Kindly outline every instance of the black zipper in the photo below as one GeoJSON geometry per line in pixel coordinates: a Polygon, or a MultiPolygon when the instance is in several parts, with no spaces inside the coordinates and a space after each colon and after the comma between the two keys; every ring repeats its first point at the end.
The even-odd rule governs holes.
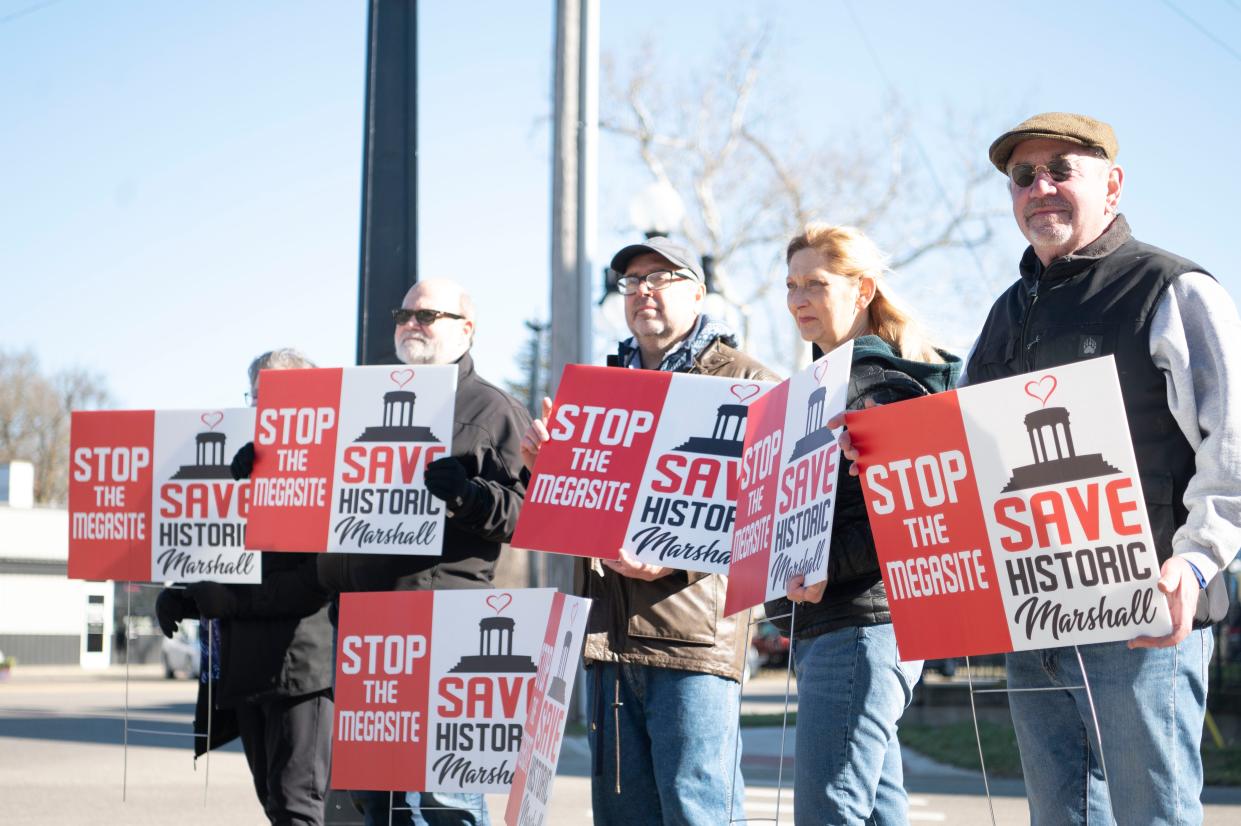
{"type": "Polygon", "coordinates": [[[1029,350],[1039,339],[1027,346],[1026,339],[1027,331],[1034,308],[1039,296],[1040,277],[1028,291],[1027,295],[1030,300],[1023,317],[1019,343],[1021,350],[1021,360],[1023,372],[1029,372],[1034,369],[1030,361],[1029,350]]]}

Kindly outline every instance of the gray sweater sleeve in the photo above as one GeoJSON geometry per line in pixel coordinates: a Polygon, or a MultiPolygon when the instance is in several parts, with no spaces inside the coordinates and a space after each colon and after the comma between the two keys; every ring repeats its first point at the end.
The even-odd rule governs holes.
{"type": "MultiPolygon", "coordinates": [[[[1166,375],[1169,409],[1195,453],[1195,471],[1183,496],[1189,518],[1173,537],[1173,552],[1195,565],[1209,582],[1236,554],[1241,545],[1241,324],[1236,307],[1226,289],[1211,277],[1201,273],[1188,273],[1172,282],[1153,315],[1149,344],[1152,360],[1166,375]]],[[[1222,587],[1222,582],[1212,582],[1212,590],[1222,587]]]]}

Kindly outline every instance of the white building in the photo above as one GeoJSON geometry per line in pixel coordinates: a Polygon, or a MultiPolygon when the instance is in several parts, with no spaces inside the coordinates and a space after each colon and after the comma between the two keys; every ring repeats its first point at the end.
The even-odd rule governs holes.
{"type": "Polygon", "coordinates": [[[67,580],[68,532],[68,512],[64,508],[33,506],[33,467],[26,461],[0,465],[0,651],[23,664],[80,664],[85,667],[104,667],[112,660],[114,583],[67,580]]]}

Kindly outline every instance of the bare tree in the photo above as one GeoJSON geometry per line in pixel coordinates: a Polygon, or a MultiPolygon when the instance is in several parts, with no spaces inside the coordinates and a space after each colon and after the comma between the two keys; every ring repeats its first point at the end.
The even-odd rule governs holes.
{"type": "MultiPolygon", "coordinates": [[[[970,249],[975,265],[953,277],[981,280],[990,288],[976,251],[992,242],[992,221],[1001,211],[994,196],[1000,192],[980,152],[962,153],[958,147],[979,145],[961,134],[970,121],[949,113],[943,144],[956,147],[929,169],[922,143],[910,147],[911,115],[898,100],[887,100],[855,130],[815,141],[798,132],[798,112],[812,103],[788,104],[788,95],[766,87],[757,94],[766,69],[770,31],[735,36],[721,60],[667,86],[659,79],[673,76],[649,46],[623,74],[607,59],[601,129],[629,144],[653,179],[674,188],[687,206],[679,233],[702,254],[713,255],[716,266],[715,289],[742,313],[746,327],[755,308],[775,309],[773,288],[783,284],[783,242],[806,222],[817,219],[860,227],[891,252],[893,269],[907,267],[938,251],[970,249]]],[[[816,94],[812,105],[825,105],[822,95],[816,94]]],[[[786,322],[772,327],[787,331],[786,322]]]]}
{"type": "Polygon", "coordinates": [[[0,352],[0,462],[21,460],[32,462],[35,471],[34,500],[42,504],[65,503],[67,496],[70,424],[72,411],[107,407],[113,402],[102,378],[77,367],[49,376],[44,375],[33,352],[0,352]]]}

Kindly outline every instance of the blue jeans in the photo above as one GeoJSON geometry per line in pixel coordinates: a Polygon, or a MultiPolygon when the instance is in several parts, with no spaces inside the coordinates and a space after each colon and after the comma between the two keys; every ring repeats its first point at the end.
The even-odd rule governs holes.
{"type": "Polygon", "coordinates": [[[743,819],[744,784],[740,772],[740,739],[738,735],[740,684],[724,677],[669,668],[597,662],[587,670],[588,701],[592,719],[589,738],[595,770],[592,777],[593,814],[595,826],[726,826],[731,819],[743,819]]]}
{"type": "Polygon", "coordinates": [[[454,794],[438,792],[420,792],[394,793],[374,791],[351,791],[350,795],[355,805],[363,812],[365,826],[388,826],[390,816],[392,826],[491,826],[483,794],[454,794]],[[391,795],[392,811],[389,815],[389,801],[391,795]]]}
{"type": "Polygon", "coordinates": [[[795,755],[795,823],[799,826],[814,824],[907,824],[908,800],[904,787],[897,722],[912,699],[912,691],[922,671],[922,661],[900,662],[891,624],[862,627],[849,627],[792,642],[797,679],[798,709],[795,755]]]}
{"type": "Polygon", "coordinates": [[[412,792],[408,792],[405,797],[411,809],[413,826],[491,826],[484,795],[479,793],[412,792]]]}
{"type": "MultiPolygon", "coordinates": [[[[1208,630],[1198,630],[1175,648],[1129,650],[1123,642],[1080,646],[1080,651],[1095,706],[1103,745],[1103,766],[1100,762],[1098,740],[1085,690],[1019,692],[1008,695],[1020,750],[1033,826],[1072,824],[1126,824],[1201,824],[1203,817],[1200,796],[1203,779],[1200,746],[1207,696],[1207,670],[1214,642],[1208,630]]],[[[1050,688],[1082,685],[1081,669],[1072,646],[1007,654],[1009,688],[1050,688]]]]}

